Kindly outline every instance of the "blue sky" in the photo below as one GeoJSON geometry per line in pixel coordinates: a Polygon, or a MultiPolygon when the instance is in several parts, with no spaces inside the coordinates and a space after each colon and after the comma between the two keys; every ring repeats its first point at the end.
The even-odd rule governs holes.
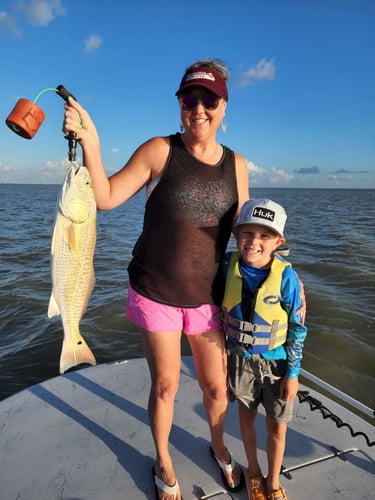
{"type": "Polygon", "coordinates": [[[202,57],[222,58],[231,67],[230,96],[226,114],[227,133],[219,132],[218,140],[242,154],[247,161],[251,187],[375,188],[375,2],[370,0],[214,0],[181,2],[169,0],[0,0],[1,97],[0,102],[0,182],[61,183],[64,176],[68,145],[62,134],[63,100],[53,92],[45,92],[37,102],[46,114],[43,124],[32,140],[23,139],[8,129],[4,122],[19,98],[33,100],[41,90],[62,84],[72,92],[93,117],[100,133],[103,157],[108,175],[120,168],[137,146],[150,137],[177,132],[180,124],[178,104],[174,95],[186,66],[202,57]]]}

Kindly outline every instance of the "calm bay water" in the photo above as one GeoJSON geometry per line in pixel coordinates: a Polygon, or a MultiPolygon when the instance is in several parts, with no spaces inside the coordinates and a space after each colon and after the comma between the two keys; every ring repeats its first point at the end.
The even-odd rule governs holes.
{"type": "MultiPolygon", "coordinates": [[[[375,190],[263,189],[252,189],[251,197],[266,196],[282,204],[288,213],[286,235],[291,251],[289,258],[304,282],[308,304],[307,323],[309,331],[304,351],[303,368],[371,407],[375,407],[375,202],[375,190]]],[[[49,253],[56,201],[60,186],[44,185],[0,185],[0,400],[33,384],[58,375],[58,366],[63,334],[59,318],[48,319],[47,310],[51,286],[49,253]]],[[[127,296],[127,268],[133,246],[141,230],[145,196],[141,193],[124,205],[110,212],[98,212],[97,244],[95,256],[96,284],[85,315],[81,323],[81,331],[100,363],[144,356],[137,330],[124,315],[127,296]]],[[[183,354],[190,354],[187,344],[183,340],[183,354]]]]}

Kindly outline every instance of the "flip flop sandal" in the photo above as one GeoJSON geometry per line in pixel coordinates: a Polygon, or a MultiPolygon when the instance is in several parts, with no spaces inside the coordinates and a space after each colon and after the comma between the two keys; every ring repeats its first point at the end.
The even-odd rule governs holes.
{"type": "Polygon", "coordinates": [[[240,480],[238,484],[233,486],[230,485],[224,473],[224,471],[231,473],[234,469],[237,464],[232,455],[230,451],[228,450],[230,454],[231,460],[231,464],[226,464],[218,459],[213,450],[211,446],[209,450],[211,455],[219,466],[223,482],[226,488],[231,492],[237,492],[243,489],[245,485],[245,478],[242,470],[240,467],[240,480]]]}
{"type": "Polygon", "coordinates": [[[177,495],[180,490],[179,485],[177,480],[176,478],[176,482],[173,486],[169,486],[163,482],[161,478],[157,475],[155,471],[155,467],[153,465],[152,471],[155,487],[156,499],[159,500],[159,489],[165,493],[169,495],[173,495],[173,499],[177,499],[177,495]]]}

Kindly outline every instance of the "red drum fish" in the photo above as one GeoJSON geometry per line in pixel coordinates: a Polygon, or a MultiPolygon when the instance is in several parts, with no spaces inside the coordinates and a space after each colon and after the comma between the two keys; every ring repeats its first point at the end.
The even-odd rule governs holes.
{"type": "Polygon", "coordinates": [[[96,365],[96,359],[79,330],[79,323],[86,310],[95,282],[95,275],[93,261],[96,242],[96,217],[97,209],[89,172],[85,166],[77,169],[73,163],[67,172],[58,201],[56,217],[51,246],[52,264],[52,290],[48,310],[48,317],[60,315],[64,331],[64,335],[59,367],[60,374],[82,363],[96,365]]]}

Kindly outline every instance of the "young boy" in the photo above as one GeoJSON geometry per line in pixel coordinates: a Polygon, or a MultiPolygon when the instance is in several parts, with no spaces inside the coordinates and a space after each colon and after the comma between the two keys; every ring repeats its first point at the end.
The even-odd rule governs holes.
{"type": "Polygon", "coordinates": [[[227,253],[224,268],[226,275],[226,285],[223,306],[225,331],[227,335],[229,356],[228,363],[228,382],[232,400],[238,399],[240,428],[248,464],[245,476],[249,500],[287,500],[279,479],[285,447],[287,424],[292,418],[293,402],[298,390],[298,380],[303,346],[307,331],[297,310],[301,307],[299,279],[290,264],[277,255],[277,248],[286,241],[284,237],[284,228],[287,216],[282,206],[268,199],[253,199],[246,202],[243,206],[233,232],[236,237],[238,252],[227,253]],[[268,475],[264,478],[257,458],[256,425],[257,408],[261,402],[266,412],[268,475]]]}

